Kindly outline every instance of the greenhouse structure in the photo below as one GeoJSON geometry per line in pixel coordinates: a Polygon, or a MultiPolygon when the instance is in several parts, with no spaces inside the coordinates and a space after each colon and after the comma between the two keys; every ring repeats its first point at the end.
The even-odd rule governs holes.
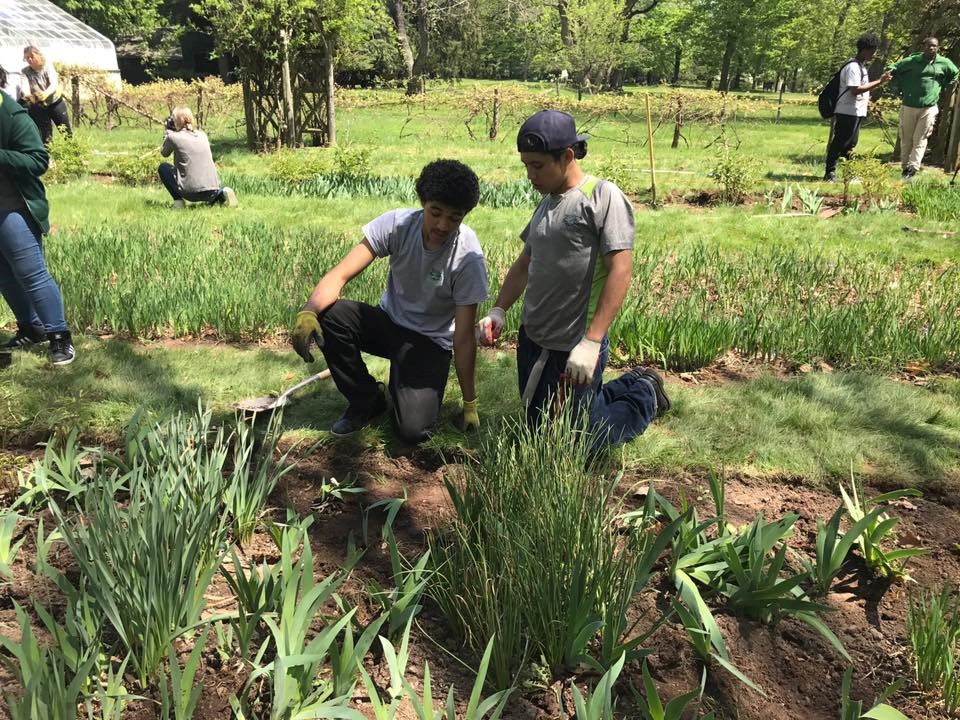
{"type": "Polygon", "coordinates": [[[20,80],[20,71],[23,66],[23,48],[28,45],[36,46],[42,51],[47,59],[56,65],[79,66],[107,73],[113,83],[119,86],[120,76],[115,48],[110,40],[48,0],[1,0],[0,5],[0,65],[8,72],[8,84],[4,89],[15,96],[20,80]]]}

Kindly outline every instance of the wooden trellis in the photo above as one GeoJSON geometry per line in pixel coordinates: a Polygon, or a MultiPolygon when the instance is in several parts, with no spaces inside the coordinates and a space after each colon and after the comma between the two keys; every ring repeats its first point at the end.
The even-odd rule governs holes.
{"type": "Polygon", "coordinates": [[[331,137],[328,110],[328,95],[331,91],[325,70],[326,64],[311,53],[294,58],[290,68],[290,98],[285,98],[283,68],[275,65],[242,66],[244,108],[246,120],[248,146],[252,149],[263,150],[277,148],[287,145],[295,147],[302,145],[304,135],[309,134],[313,145],[329,144],[331,137]],[[288,107],[293,107],[292,117],[288,117],[288,107]]]}

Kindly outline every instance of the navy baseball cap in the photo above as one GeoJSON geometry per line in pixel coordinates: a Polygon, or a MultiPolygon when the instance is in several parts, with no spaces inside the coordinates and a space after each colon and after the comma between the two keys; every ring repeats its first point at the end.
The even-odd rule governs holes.
{"type": "Polygon", "coordinates": [[[588,136],[576,134],[576,122],[570,114],[556,110],[542,110],[533,115],[524,122],[520,129],[517,139],[518,152],[545,152],[563,150],[576,144],[588,140],[588,136]]]}

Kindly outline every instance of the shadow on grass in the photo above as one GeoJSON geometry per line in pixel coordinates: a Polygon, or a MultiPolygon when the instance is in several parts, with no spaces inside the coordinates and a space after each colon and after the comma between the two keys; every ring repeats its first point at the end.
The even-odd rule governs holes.
{"type": "Polygon", "coordinates": [[[887,451],[908,474],[900,477],[898,472],[871,473],[870,481],[879,486],[902,487],[904,481],[936,481],[944,478],[952,462],[949,456],[957,451],[957,430],[943,414],[943,410],[929,406],[921,391],[914,391],[874,376],[851,372],[834,376],[829,383],[821,379],[784,383],[781,392],[788,395],[801,396],[828,409],[836,432],[857,431],[880,440],[875,447],[886,446],[887,451]]]}
{"type": "Polygon", "coordinates": [[[811,174],[798,174],[775,172],[771,171],[766,174],[767,179],[777,182],[816,182],[821,180],[822,176],[811,174]]]}

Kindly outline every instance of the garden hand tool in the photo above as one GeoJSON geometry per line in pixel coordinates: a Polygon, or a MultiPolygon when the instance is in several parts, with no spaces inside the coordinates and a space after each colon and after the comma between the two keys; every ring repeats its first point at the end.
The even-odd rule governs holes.
{"type": "Polygon", "coordinates": [[[268,411],[285,406],[289,403],[289,399],[292,394],[305,387],[318,381],[330,377],[330,369],[326,369],[309,377],[286,390],[278,396],[271,396],[249,399],[239,402],[236,406],[238,409],[254,413],[268,411]]]}

